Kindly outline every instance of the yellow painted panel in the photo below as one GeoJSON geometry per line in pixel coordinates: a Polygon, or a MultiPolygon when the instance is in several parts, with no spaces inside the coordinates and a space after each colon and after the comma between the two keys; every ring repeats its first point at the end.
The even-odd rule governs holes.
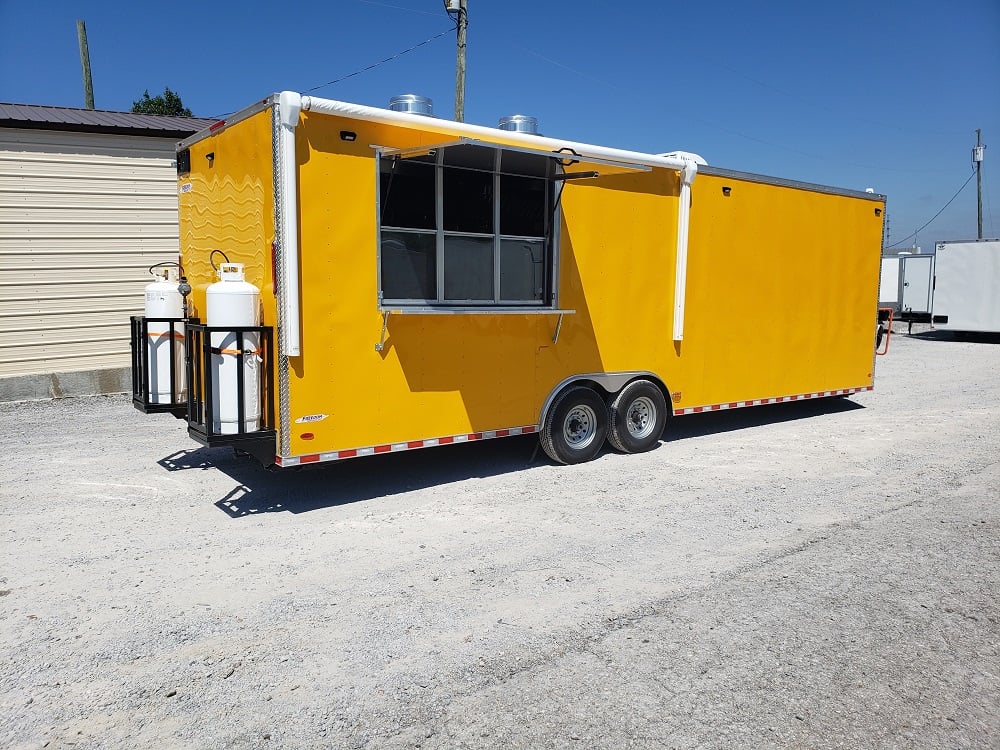
{"type": "MultiPolygon", "coordinates": [[[[260,288],[265,325],[275,325],[275,310],[271,258],[275,232],[270,110],[265,110],[197,142],[190,147],[191,172],[178,177],[181,252],[185,271],[193,288],[191,298],[194,315],[205,321],[205,289],[217,280],[210,259],[213,250],[222,250],[231,262],[245,264],[246,280],[260,288]]],[[[217,254],[215,264],[225,260],[217,254]]]]}
{"type": "Polygon", "coordinates": [[[873,381],[874,337],[881,249],[883,202],[700,174],[694,185],[688,275],[685,340],[680,346],[683,364],[682,407],[871,385],[873,381]]]}
{"type": "Polygon", "coordinates": [[[543,328],[551,337],[552,317],[527,315],[389,316],[386,346],[380,354],[374,347],[380,341],[383,319],[378,307],[377,266],[376,165],[369,144],[413,145],[440,142],[441,137],[415,131],[388,132],[388,128],[312,115],[299,127],[300,253],[302,322],[302,357],[290,358],[290,393],[293,454],[387,443],[532,424],[537,420],[534,386],[535,340],[543,328]],[[341,129],[360,131],[354,144],[340,140],[341,129]],[[295,425],[294,419],[321,414],[329,415],[324,420],[295,425]],[[301,434],[313,434],[312,440],[302,440],[301,434]]]}
{"type": "Polygon", "coordinates": [[[568,376],[583,373],[647,370],[661,375],[673,353],[663,348],[669,344],[669,321],[672,307],[679,181],[674,171],[656,168],[652,171],[610,176],[567,184],[562,199],[562,221],[560,243],[560,306],[577,311],[566,319],[557,344],[545,343],[538,356],[539,384],[545,398],[551,388],[568,376]]]}

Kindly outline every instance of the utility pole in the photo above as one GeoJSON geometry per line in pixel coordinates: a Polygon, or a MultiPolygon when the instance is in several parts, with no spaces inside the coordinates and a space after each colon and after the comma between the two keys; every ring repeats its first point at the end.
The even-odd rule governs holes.
{"type": "Polygon", "coordinates": [[[77,20],[77,24],[78,38],[83,78],[85,101],[86,108],[91,110],[95,109],[89,50],[86,29],[84,20],[77,20]]]}
{"type": "Polygon", "coordinates": [[[466,76],[466,46],[468,21],[467,14],[467,0],[445,0],[445,6],[448,14],[457,14],[456,22],[457,36],[456,65],[455,121],[460,122],[464,121],[465,82],[466,76]]]}
{"type": "Polygon", "coordinates": [[[973,151],[973,161],[975,165],[977,180],[977,197],[978,219],[978,239],[983,239],[982,189],[981,166],[983,159],[985,146],[981,142],[981,130],[977,128],[977,143],[973,151]]]}

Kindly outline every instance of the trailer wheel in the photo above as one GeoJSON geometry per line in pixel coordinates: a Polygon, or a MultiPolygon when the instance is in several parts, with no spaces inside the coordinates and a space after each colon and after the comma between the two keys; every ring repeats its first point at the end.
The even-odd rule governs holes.
{"type": "Polygon", "coordinates": [[[631,382],[618,393],[611,404],[609,418],[610,424],[608,442],[617,450],[624,453],[636,453],[650,450],[657,445],[665,426],[667,415],[667,404],[662,392],[656,385],[649,381],[640,379],[631,382]]]}
{"type": "Polygon", "coordinates": [[[590,388],[578,386],[569,388],[557,397],[546,414],[539,436],[541,447],[552,460],[564,464],[574,464],[589,461],[598,455],[604,444],[608,429],[608,409],[602,397],[590,388]]]}

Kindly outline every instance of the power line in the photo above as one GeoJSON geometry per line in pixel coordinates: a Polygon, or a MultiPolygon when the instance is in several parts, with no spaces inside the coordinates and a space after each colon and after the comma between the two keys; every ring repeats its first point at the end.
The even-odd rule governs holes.
{"type": "MultiPolygon", "coordinates": [[[[447,34],[453,32],[457,27],[457,25],[434,36],[375,63],[334,80],[305,90],[304,93],[309,93],[317,90],[343,81],[373,69],[381,65],[396,59],[447,34]]],[[[232,111],[221,115],[210,116],[208,119],[223,119],[234,113],[232,111]]]]}
{"type": "Polygon", "coordinates": [[[372,0],[358,0],[359,3],[401,10],[413,13],[432,16],[439,17],[441,13],[433,13],[429,11],[420,10],[413,8],[403,6],[393,5],[372,0]]]}
{"type": "Polygon", "coordinates": [[[454,31],[456,27],[452,27],[434,36],[416,44],[393,55],[349,74],[320,85],[305,90],[305,94],[325,87],[333,85],[373,69],[381,65],[396,59],[454,31]]]}
{"type": "Polygon", "coordinates": [[[903,239],[891,245],[886,249],[894,248],[915,237],[924,229],[928,226],[953,202],[969,183],[975,175],[975,170],[945,205],[928,221],[917,230],[903,239]]]}

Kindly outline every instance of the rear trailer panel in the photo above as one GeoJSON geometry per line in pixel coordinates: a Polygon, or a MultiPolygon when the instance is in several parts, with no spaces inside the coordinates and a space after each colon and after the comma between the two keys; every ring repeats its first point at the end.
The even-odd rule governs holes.
{"type": "Polygon", "coordinates": [[[1000,332],[1000,239],[941,242],[936,247],[936,277],[933,301],[933,319],[938,329],[974,332],[1000,332]]]}

